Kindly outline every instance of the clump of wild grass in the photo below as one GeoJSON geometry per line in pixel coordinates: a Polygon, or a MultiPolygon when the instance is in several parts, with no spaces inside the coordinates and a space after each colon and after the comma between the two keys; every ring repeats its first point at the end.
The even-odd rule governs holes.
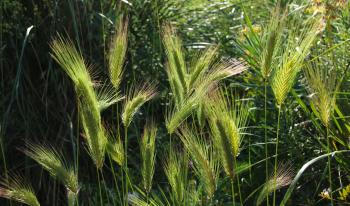
{"type": "Polygon", "coordinates": [[[143,187],[147,194],[148,193],[149,193],[151,189],[152,185],[152,181],[155,169],[155,157],[156,153],[155,148],[155,142],[157,133],[157,129],[153,122],[146,124],[144,130],[143,136],[141,138],[140,142],[141,160],[142,158],[141,172],[143,180],[143,187]]]}
{"type": "Polygon", "coordinates": [[[61,154],[51,146],[47,146],[34,144],[28,144],[27,148],[24,151],[25,154],[34,160],[46,170],[50,173],[51,176],[55,178],[63,184],[67,189],[69,191],[77,195],[79,190],[78,176],[75,170],[70,166],[68,166],[61,154]]]}
{"type": "Polygon", "coordinates": [[[123,69],[125,58],[127,47],[128,22],[120,20],[118,25],[117,32],[113,39],[109,53],[108,59],[109,67],[109,72],[111,81],[114,87],[114,88],[118,89],[120,84],[123,71],[123,69]]]}
{"type": "Polygon", "coordinates": [[[31,185],[25,182],[22,177],[18,176],[14,176],[12,177],[8,177],[6,182],[2,181],[0,183],[2,187],[0,187],[0,197],[2,197],[10,200],[15,201],[31,206],[40,206],[40,203],[39,203],[31,185]]]}
{"type": "Polygon", "coordinates": [[[127,128],[130,124],[135,114],[144,103],[155,97],[157,93],[156,90],[156,85],[155,83],[151,83],[147,82],[149,83],[144,83],[141,85],[134,86],[130,89],[125,102],[124,107],[122,114],[122,121],[125,127],[127,128]]]}
{"type": "Polygon", "coordinates": [[[209,199],[213,197],[214,193],[216,190],[219,172],[219,167],[218,160],[215,155],[213,148],[207,142],[203,140],[203,137],[199,137],[199,134],[194,132],[194,131],[189,129],[188,126],[183,126],[177,133],[194,162],[194,166],[195,172],[198,177],[201,181],[204,189],[209,199]]]}
{"type": "Polygon", "coordinates": [[[258,196],[256,203],[256,205],[261,205],[261,204],[264,200],[266,196],[279,189],[283,187],[287,186],[292,182],[294,174],[294,171],[291,164],[289,163],[279,163],[278,167],[277,168],[276,173],[270,176],[269,180],[265,183],[261,191],[258,196]]]}
{"type": "MultiPolygon", "coordinates": [[[[103,166],[105,151],[107,140],[101,121],[101,117],[100,112],[102,108],[105,108],[106,103],[106,99],[105,97],[100,105],[99,100],[93,85],[94,84],[88,71],[89,70],[84,61],[81,55],[73,45],[71,41],[59,37],[51,43],[52,56],[59,64],[71,79],[74,83],[78,101],[79,112],[84,132],[84,136],[86,139],[89,153],[97,168],[101,168],[103,166]]],[[[109,103],[112,98],[107,98],[109,103]]],[[[103,97],[104,95],[99,96],[103,97]]]]}

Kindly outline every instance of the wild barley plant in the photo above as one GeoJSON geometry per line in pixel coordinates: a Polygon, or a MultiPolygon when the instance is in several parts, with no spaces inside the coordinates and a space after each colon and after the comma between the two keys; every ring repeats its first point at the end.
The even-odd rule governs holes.
{"type": "MultiPolygon", "coordinates": [[[[123,151],[116,151],[116,149],[121,149],[116,145],[108,144],[108,141],[106,131],[102,124],[101,116],[100,112],[121,99],[118,94],[118,87],[120,83],[126,47],[127,25],[120,21],[119,29],[113,41],[109,56],[109,66],[110,76],[113,88],[109,87],[107,83],[98,89],[91,76],[89,73],[92,69],[87,65],[79,52],[73,45],[71,41],[59,37],[51,43],[52,56],[59,64],[71,79],[74,83],[78,102],[79,114],[84,132],[84,136],[87,141],[87,145],[88,151],[96,166],[97,170],[102,170],[107,143],[109,147],[109,151],[115,152],[124,153],[123,151]]],[[[99,171],[97,171],[101,205],[102,203],[101,190],[99,178],[99,171]]]]}
{"type": "Polygon", "coordinates": [[[17,176],[9,176],[6,180],[5,182],[0,182],[1,187],[0,188],[0,197],[2,197],[10,200],[15,201],[31,206],[40,206],[40,203],[39,203],[31,185],[25,182],[22,177],[15,175],[17,176]]]}
{"type": "Polygon", "coordinates": [[[234,102],[238,100],[235,98],[231,101],[227,100],[224,96],[223,92],[219,91],[210,95],[208,100],[209,104],[207,108],[207,114],[211,131],[215,145],[219,154],[220,154],[220,159],[225,172],[229,176],[231,180],[231,186],[232,192],[233,204],[235,204],[234,191],[234,178],[237,177],[237,182],[239,191],[240,201],[242,205],[242,199],[240,191],[239,178],[235,173],[235,168],[237,167],[237,163],[236,159],[240,152],[240,148],[244,135],[246,127],[248,115],[248,110],[246,104],[241,102],[234,102]]]}
{"type": "MultiPolygon", "coordinates": [[[[268,145],[267,122],[267,99],[269,80],[271,74],[275,66],[275,63],[277,59],[277,55],[279,52],[281,42],[283,35],[283,31],[285,24],[286,12],[282,10],[281,6],[279,4],[274,7],[271,13],[271,16],[267,24],[262,26],[262,33],[257,33],[254,29],[252,24],[248,16],[245,17],[248,30],[247,28],[244,33],[244,38],[237,38],[237,46],[241,51],[243,59],[262,77],[264,90],[264,124],[265,164],[265,177],[267,182],[269,177],[268,166],[268,145]]],[[[266,199],[268,205],[268,195],[266,199]]]]}
{"type": "MultiPolygon", "coordinates": [[[[137,86],[132,86],[126,99],[125,98],[124,107],[122,113],[122,121],[124,125],[124,145],[125,159],[124,170],[126,174],[127,179],[128,174],[128,161],[127,157],[128,141],[128,128],[133,119],[134,116],[143,104],[155,97],[157,93],[156,92],[156,85],[157,84],[148,82],[141,85],[141,84],[135,85],[137,86]]],[[[125,194],[128,194],[128,181],[126,179],[125,184],[125,194]]]]}
{"type": "Polygon", "coordinates": [[[194,131],[193,129],[189,129],[189,126],[182,126],[177,133],[183,143],[191,158],[194,162],[193,166],[195,171],[196,176],[200,179],[207,196],[205,199],[211,200],[216,190],[219,172],[219,165],[218,158],[216,158],[214,149],[212,146],[212,144],[204,140],[204,138],[199,133],[194,131]]]}
{"type": "MultiPolygon", "coordinates": [[[[279,5],[277,5],[272,12],[271,17],[269,23],[263,32],[261,39],[262,50],[261,54],[259,64],[261,61],[260,70],[263,78],[264,84],[264,120],[265,128],[264,126],[265,148],[265,174],[266,180],[267,182],[269,177],[268,166],[268,152],[267,117],[267,93],[268,81],[271,73],[274,67],[276,56],[280,47],[283,31],[284,23],[285,25],[286,12],[282,13],[281,9],[279,5]]],[[[266,200],[268,206],[269,197],[267,193],[266,200]]]]}
{"type": "Polygon", "coordinates": [[[100,112],[102,107],[106,104],[104,97],[101,105],[98,98],[97,93],[94,88],[94,83],[92,80],[88,71],[90,67],[87,66],[83,58],[78,51],[73,45],[71,41],[59,37],[51,43],[52,56],[59,64],[63,70],[64,70],[74,83],[78,101],[79,113],[84,132],[84,136],[87,141],[87,147],[90,155],[98,169],[102,168],[104,160],[105,150],[107,139],[102,124],[100,112]]]}
{"type": "Polygon", "coordinates": [[[70,166],[68,166],[61,154],[51,146],[47,146],[34,144],[28,144],[27,148],[24,151],[25,154],[34,160],[46,170],[49,172],[51,176],[59,181],[66,187],[67,191],[68,206],[74,206],[77,201],[77,198],[79,190],[78,176],[76,171],[70,166]]]}
{"type": "MultiPolygon", "coordinates": [[[[276,137],[275,154],[274,173],[276,177],[277,171],[278,153],[280,120],[281,108],[289,92],[292,88],[299,72],[303,66],[304,60],[308,55],[313,43],[319,32],[321,21],[319,17],[312,17],[306,21],[301,22],[300,18],[297,17],[291,21],[287,24],[294,27],[298,29],[289,30],[285,37],[284,42],[285,46],[281,44],[282,48],[279,50],[278,59],[275,65],[272,76],[270,80],[271,87],[275,97],[277,105],[278,111],[276,137]]],[[[277,205],[276,204],[276,190],[275,188],[273,199],[273,206],[277,205]]]]}
{"type": "MultiPolygon", "coordinates": [[[[341,83],[340,79],[337,79],[337,72],[335,68],[331,69],[326,68],[322,62],[316,61],[306,65],[304,72],[308,85],[307,89],[310,94],[310,99],[316,110],[316,115],[321,121],[325,128],[325,138],[327,141],[327,152],[330,153],[331,151],[329,132],[330,120],[334,110],[336,103],[336,95],[341,83]]],[[[328,178],[330,190],[330,195],[332,206],[333,204],[332,186],[331,165],[331,160],[329,155],[328,157],[328,178]]]]}
{"type": "Polygon", "coordinates": [[[154,123],[150,122],[151,123],[146,123],[140,142],[141,159],[142,159],[141,169],[142,179],[143,188],[147,194],[147,198],[151,190],[152,186],[152,182],[155,169],[155,157],[156,159],[155,142],[157,133],[157,129],[154,123]]]}

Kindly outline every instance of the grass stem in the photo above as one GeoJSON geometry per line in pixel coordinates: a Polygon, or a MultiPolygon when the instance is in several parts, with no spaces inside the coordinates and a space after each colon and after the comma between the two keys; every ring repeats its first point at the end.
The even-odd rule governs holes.
{"type": "Polygon", "coordinates": [[[231,178],[231,185],[232,199],[233,206],[236,206],[235,199],[234,183],[234,182],[231,178]]]}
{"type": "Polygon", "coordinates": [[[125,194],[124,192],[125,197],[126,197],[124,201],[125,201],[125,206],[128,206],[128,178],[127,180],[128,176],[128,160],[127,156],[128,150],[128,136],[127,138],[128,132],[128,127],[125,127],[124,133],[125,141],[124,140],[125,145],[124,148],[125,146],[124,152],[125,150],[125,162],[124,166],[125,178],[125,194]]]}
{"type": "MultiPolygon", "coordinates": [[[[331,164],[331,155],[328,155],[328,177],[330,193],[331,205],[333,206],[334,204],[333,196],[332,191],[333,193],[332,188],[332,181],[331,164]]],[[[327,125],[326,128],[326,133],[327,147],[328,153],[331,153],[330,142],[329,133],[329,129],[327,125]]]]}
{"type": "Polygon", "coordinates": [[[282,105],[278,105],[278,115],[277,126],[276,137],[275,154],[274,171],[274,185],[273,202],[273,206],[276,206],[276,196],[277,178],[277,171],[278,157],[278,153],[279,137],[280,121],[280,117],[281,109],[282,105]]]}
{"type": "Polygon", "coordinates": [[[98,187],[99,193],[100,205],[102,206],[103,204],[103,199],[102,195],[101,182],[99,171],[96,167],[96,169],[98,182],[98,187]]]}
{"type": "MultiPolygon", "coordinates": [[[[268,143],[267,132],[267,83],[268,83],[266,79],[264,81],[264,128],[265,146],[265,160],[266,158],[265,165],[265,177],[266,183],[269,179],[268,166],[268,146],[267,141],[268,143]]],[[[269,206],[269,194],[266,194],[266,205],[269,206]]]]}
{"type": "MultiPolygon", "coordinates": [[[[242,197],[240,187],[240,181],[239,174],[236,174],[236,177],[237,181],[236,179],[237,183],[238,191],[240,203],[240,205],[243,205],[242,197]]],[[[237,161],[235,156],[234,159],[235,168],[237,168],[237,161]]]]}

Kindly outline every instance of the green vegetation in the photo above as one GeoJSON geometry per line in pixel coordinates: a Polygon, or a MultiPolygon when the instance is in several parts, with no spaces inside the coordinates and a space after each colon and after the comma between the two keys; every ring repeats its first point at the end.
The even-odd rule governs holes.
{"type": "Polygon", "coordinates": [[[28,205],[77,206],[81,205],[185,206],[264,205],[268,206],[303,205],[350,205],[350,124],[349,120],[350,36],[350,3],[346,0],[263,0],[259,1],[227,0],[110,0],[59,1],[55,0],[21,1],[17,0],[3,0],[1,4],[0,41],[0,113],[0,205],[28,205]]]}

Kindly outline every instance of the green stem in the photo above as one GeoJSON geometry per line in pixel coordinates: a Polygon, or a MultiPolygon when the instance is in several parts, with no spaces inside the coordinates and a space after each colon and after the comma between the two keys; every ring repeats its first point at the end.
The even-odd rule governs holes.
{"type": "Polygon", "coordinates": [[[231,179],[231,185],[232,199],[233,206],[237,205],[235,203],[235,195],[234,186],[233,179],[231,179]]]}
{"type": "Polygon", "coordinates": [[[125,201],[125,206],[128,206],[128,178],[127,180],[128,172],[128,160],[127,156],[128,150],[127,151],[128,147],[128,136],[127,138],[128,132],[128,127],[125,127],[124,133],[125,141],[124,140],[125,146],[124,145],[125,149],[125,162],[124,166],[125,178],[125,192],[124,194],[126,198],[125,201]]]}
{"type": "Polygon", "coordinates": [[[124,175],[125,177],[124,173],[124,169],[123,169],[125,162],[124,163],[122,166],[122,169],[120,170],[121,174],[122,188],[122,195],[123,201],[122,202],[124,203],[126,195],[125,197],[125,188],[124,184],[125,186],[124,179],[125,181],[124,175]]]}
{"type": "Polygon", "coordinates": [[[280,116],[281,110],[282,105],[279,105],[278,108],[278,117],[277,126],[276,137],[275,154],[274,171],[274,185],[273,202],[273,206],[277,205],[276,204],[276,194],[277,178],[277,169],[278,157],[278,153],[279,137],[280,120],[280,116]]]}
{"type": "Polygon", "coordinates": [[[110,164],[112,172],[114,182],[115,186],[115,189],[118,196],[119,201],[122,202],[121,199],[119,189],[118,187],[117,176],[114,169],[113,164],[113,163],[110,157],[108,155],[108,157],[110,164]]]}
{"type": "MultiPolygon", "coordinates": [[[[5,174],[5,180],[8,181],[9,179],[7,167],[5,152],[5,149],[3,143],[3,135],[1,125],[0,123],[0,146],[1,152],[2,158],[1,156],[2,160],[5,174]]],[[[12,206],[12,201],[10,201],[10,206],[12,206]]]]}
{"type": "MultiPolygon", "coordinates": [[[[236,182],[237,180],[238,191],[240,203],[240,205],[243,205],[242,197],[240,187],[240,181],[239,174],[236,174],[236,180],[237,178],[236,182]]],[[[237,168],[237,164],[236,157],[234,157],[234,160],[235,168],[237,168]]]]}
{"type": "MultiPolygon", "coordinates": [[[[264,80],[264,125],[265,123],[264,127],[265,145],[265,178],[266,182],[267,182],[269,178],[268,167],[268,146],[267,141],[268,143],[267,132],[267,80],[264,80]]],[[[268,206],[269,204],[269,194],[266,194],[266,205],[268,206]]]]}
{"type": "Polygon", "coordinates": [[[74,206],[77,201],[77,195],[68,189],[67,191],[68,201],[68,206],[74,206]]]}
{"type": "Polygon", "coordinates": [[[100,179],[99,171],[100,170],[96,169],[98,181],[98,187],[99,193],[100,205],[102,206],[103,205],[102,194],[101,186],[100,179]]]}
{"type": "MultiPolygon", "coordinates": [[[[332,191],[333,193],[332,186],[332,182],[331,165],[331,155],[329,155],[328,158],[328,177],[330,192],[331,205],[333,206],[334,204],[333,196],[332,191]]],[[[330,142],[329,133],[329,129],[327,125],[326,128],[326,133],[327,147],[328,153],[331,153],[330,142]]]]}
{"type": "MultiPolygon", "coordinates": [[[[108,205],[110,205],[109,195],[108,194],[108,190],[104,176],[102,170],[101,171],[101,175],[104,187],[104,189],[108,205]]],[[[113,204],[114,205],[115,205],[114,198],[112,198],[113,204]]]]}

